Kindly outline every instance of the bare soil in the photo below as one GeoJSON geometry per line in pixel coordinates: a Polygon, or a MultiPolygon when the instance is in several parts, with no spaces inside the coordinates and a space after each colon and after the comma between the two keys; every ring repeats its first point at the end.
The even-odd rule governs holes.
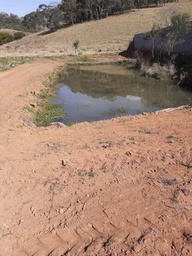
{"type": "Polygon", "coordinates": [[[146,113],[136,116],[129,116],[98,122],[77,124],[70,127],[60,124],[55,124],[45,128],[37,128],[32,123],[31,115],[25,108],[36,101],[36,94],[42,87],[42,82],[47,74],[64,63],[57,60],[40,59],[32,63],[22,65],[0,73],[1,88],[0,93],[1,98],[0,105],[0,175],[0,255],[38,256],[85,255],[89,256],[122,255],[183,255],[192,255],[192,138],[191,134],[192,120],[192,108],[183,108],[153,113],[146,113]]]}
{"type": "MultiPolygon", "coordinates": [[[[60,124],[37,128],[33,123],[33,114],[27,110],[32,106],[36,109],[37,98],[46,76],[59,66],[65,66],[64,60],[39,59],[31,63],[24,64],[0,73],[0,188],[0,256],[59,256],[63,255],[109,256],[126,255],[181,256],[192,255],[192,128],[192,108],[171,109],[160,112],[118,118],[98,122],[77,124],[70,127],[60,124]]],[[[73,42],[79,39],[81,54],[124,51],[135,33],[147,31],[154,21],[169,22],[171,14],[177,10],[191,12],[192,1],[182,1],[178,3],[167,4],[164,8],[144,9],[120,16],[78,25],[43,36],[37,35],[30,35],[18,41],[0,47],[0,57],[35,56],[60,56],[74,54],[72,47],[73,42]]]]}

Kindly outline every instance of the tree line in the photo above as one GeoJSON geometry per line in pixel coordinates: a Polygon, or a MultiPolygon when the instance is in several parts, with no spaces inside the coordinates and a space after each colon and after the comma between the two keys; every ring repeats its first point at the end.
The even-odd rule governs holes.
{"type": "Polygon", "coordinates": [[[47,5],[45,4],[40,4],[35,11],[25,15],[24,17],[20,18],[16,15],[12,14],[0,13],[0,28],[8,28],[31,32],[36,32],[47,28],[49,29],[51,28],[56,29],[60,27],[92,20],[96,20],[104,18],[108,16],[126,12],[136,8],[139,9],[144,7],[148,7],[163,6],[165,2],[177,1],[175,0],[63,0],[59,3],[53,2],[47,5]]]}
{"type": "Polygon", "coordinates": [[[137,8],[138,9],[145,7],[153,7],[162,6],[167,2],[171,2],[176,0],[62,0],[60,5],[59,3],[59,6],[60,10],[65,14],[65,18],[67,22],[69,22],[73,23],[77,22],[77,23],[91,20],[95,20],[119,13],[122,13],[129,10],[137,8]]]}
{"type": "Polygon", "coordinates": [[[10,15],[6,13],[2,12],[0,14],[0,29],[11,29],[18,30],[22,30],[26,29],[22,26],[22,21],[17,15],[11,14],[10,15]]]}

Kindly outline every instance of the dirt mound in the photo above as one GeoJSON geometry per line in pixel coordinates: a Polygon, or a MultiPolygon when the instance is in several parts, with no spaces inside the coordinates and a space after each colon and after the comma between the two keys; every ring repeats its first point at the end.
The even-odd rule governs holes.
{"type": "Polygon", "coordinates": [[[63,63],[51,60],[40,60],[30,64],[26,64],[4,72],[0,73],[1,86],[0,119],[0,170],[1,174],[0,187],[1,206],[0,211],[0,255],[31,255],[55,255],[101,255],[192,255],[192,138],[191,134],[192,120],[192,109],[188,108],[140,115],[123,117],[110,120],[90,123],[82,123],[69,127],[62,125],[55,125],[45,128],[37,128],[32,125],[29,113],[25,109],[30,103],[35,101],[34,91],[40,90],[45,75],[63,63]]]}

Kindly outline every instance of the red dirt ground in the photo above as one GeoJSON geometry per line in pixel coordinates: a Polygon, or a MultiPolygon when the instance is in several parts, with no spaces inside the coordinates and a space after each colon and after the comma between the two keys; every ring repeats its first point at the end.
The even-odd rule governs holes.
{"type": "Polygon", "coordinates": [[[118,118],[110,120],[90,123],[83,123],[68,127],[59,124],[44,128],[38,128],[31,124],[30,114],[24,108],[37,100],[33,92],[41,89],[45,75],[61,64],[61,61],[45,60],[39,60],[33,63],[22,65],[0,73],[1,98],[0,105],[0,175],[0,255],[38,256],[85,255],[89,256],[124,255],[151,255],[155,256],[192,255],[192,108],[187,108],[118,118]]]}

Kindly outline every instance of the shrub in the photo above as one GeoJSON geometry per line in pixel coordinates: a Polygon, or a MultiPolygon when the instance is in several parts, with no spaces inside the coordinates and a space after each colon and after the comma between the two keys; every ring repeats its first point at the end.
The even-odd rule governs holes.
{"type": "Polygon", "coordinates": [[[73,42],[74,52],[75,50],[75,55],[78,55],[78,52],[79,42],[80,44],[79,40],[77,40],[73,42]]]}
{"type": "Polygon", "coordinates": [[[2,45],[10,42],[14,40],[14,36],[13,36],[10,34],[6,32],[0,32],[0,45],[2,45]]]}
{"type": "Polygon", "coordinates": [[[25,35],[25,33],[21,32],[18,32],[14,33],[14,40],[18,40],[24,37],[25,35]]]}

